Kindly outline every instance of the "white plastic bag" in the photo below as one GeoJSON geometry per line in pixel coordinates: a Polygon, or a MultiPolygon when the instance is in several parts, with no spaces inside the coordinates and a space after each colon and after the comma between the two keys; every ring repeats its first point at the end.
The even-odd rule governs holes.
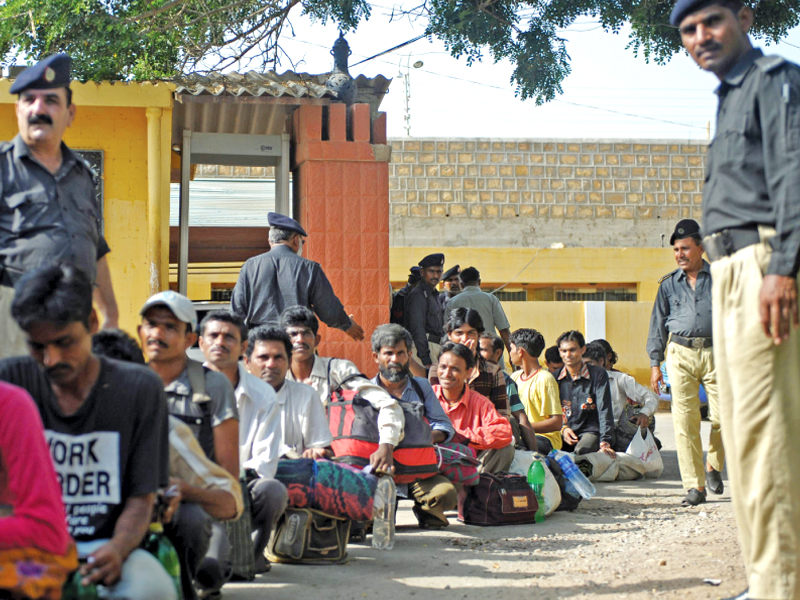
{"type": "Polygon", "coordinates": [[[637,428],[637,431],[627,449],[625,453],[635,457],[642,461],[645,466],[645,477],[651,478],[655,478],[659,477],[663,470],[663,462],[652,434],[649,429],[645,429],[646,433],[644,437],[642,434],[642,428],[637,428]]]}
{"type": "MultiPolygon", "coordinates": [[[[561,502],[561,492],[557,481],[547,465],[546,459],[542,461],[545,468],[545,483],[544,490],[545,510],[546,516],[550,516],[557,509],[561,502]]],[[[534,459],[534,452],[530,451],[516,449],[513,461],[507,472],[522,475],[527,477],[528,470],[534,459]]]]}

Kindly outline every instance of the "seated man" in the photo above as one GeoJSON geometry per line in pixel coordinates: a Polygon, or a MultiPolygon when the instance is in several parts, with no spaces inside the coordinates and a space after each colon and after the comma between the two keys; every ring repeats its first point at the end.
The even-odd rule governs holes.
{"type": "Polygon", "coordinates": [[[239,361],[248,344],[246,327],[242,318],[229,311],[219,310],[207,313],[200,324],[199,345],[206,359],[205,366],[226,376],[234,389],[239,417],[239,462],[247,472],[247,490],[249,494],[253,529],[256,572],[263,573],[269,570],[269,564],[264,555],[264,550],[278,519],[285,510],[288,496],[285,486],[275,479],[275,467],[270,458],[279,452],[281,442],[279,436],[272,434],[272,424],[279,414],[275,391],[268,384],[248,372],[239,361]]]}
{"type": "Polygon", "coordinates": [[[513,364],[522,368],[511,375],[518,385],[526,417],[527,424],[521,424],[522,435],[527,447],[546,456],[553,449],[561,449],[562,444],[561,437],[562,413],[558,387],[554,378],[550,372],[542,368],[538,360],[545,346],[544,337],[535,329],[518,329],[511,334],[509,355],[513,364]]]}
{"type": "Polygon", "coordinates": [[[554,375],[555,378],[564,366],[560,355],[558,347],[554,345],[555,346],[548,347],[545,352],[545,361],[546,367],[550,373],[554,375]]]}
{"type": "MultiPolygon", "coordinates": [[[[478,353],[479,345],[479,337],[484,330],[480,314],[474,308],[454,308],[450,313],[444,328],[450,342],[465,345],[473,354],[477,368],[470,373],[467,382],[473,391],[489,399],[500,414],[511,418],[512,408],[509,404],[504,374],[497,364],[488,362],[478,353]]],[[[439,383],[437,364],[431,367],[429,374],[430,383],[434,385],[439,383]]],[[[522,411],[522,407],[516,404],[512,412],[522,411]]]]}
{"type": "Polygon", "coordinates": [[[440,383],[432,386],[445,413],[450,420],[456,432],[451,441],[470,446],[477,451],[481,466],[477,469],[481,472],[495,473],[508,470],[513,460],[515,452],[511,427],[508,419],[499,414],[490,401],[470,388],[467,382],[469,375],[475,366],[475,357],[471,349],[463,345],[449,342],[443,346],[438,365],[438,379],[440,383]]]}
{"type": "MultiPolygon", "coordinates": [[[[371,381],[384,389],[400,402],[422,405],[421,413],[430,425],[432,430],[432,443],[441,443],[449,441],[454,436],[454,429],[427,380],[414,377],[409,373],[410,349],[413,343],[410,333],[401,326],[394,324],[385,324],[376,328],[371,339],[374,359],[379,368],[379,373],[371,381]]],[[[457,492],[452,483],[440,473],[431,477],[418,480],[408,485],[408,491],[415,503],[413,511],[421,528],[429,528],[436,529],[446,527],[449,523],[444,513],[455,508],[457,504],[457,492]]]]}
{"type": "Polygon", "coordinates": [[[271,452],[269,456],[262,455],[264,460],[269,460],[273,471],[277,468],[277,460],[282,457],[299,457],[317,459],[333,457],[330,447],[332,440],[325,411],[315,390],[308,385],[287,379],[292,355],[292,343],[285,331],[277,326],[260,326],[249,333],[244,362],[249,373],[262,379],[277,392],[276,402],[279,409],[267,423],[266,432],[278,440],[277,450],[271,452]]]}
{"type": "MultiPolygon", "coordinates": [[[[193,521],[199,521],[203,511],[214,518],[224,518],[233,513],[237,519],[243,511],[242,491],[238,480],[220,466],[207,458],[190,428],[176,417],[169,415],[169,475],[172,482],[181,481],[174,487],[192,486],[200,489],[196,502],[183,504],[182,512],[196,513],[193,521]]],[[[136,340],[123,331],[111,329],[100,331],[92,336],[92,350],[95,355],[145,365],[144,356],[136,340]]],[[[188,560],[185,553],[178,553],[181,560],[181,582],[184,599],[196,598],[190,565],[200,561],[205,554],[211,533],[211,520],[206,516],[207,530],[204,549],[196,560],[188,560]]],[[[169,505],[163,517],[168,537],[175,537],[175,531],[169,524],[175,511],[181,507],[181,497],[179,492],[169,498],[169,505]]],[[[193,520],[185,517],[184,522],[193,520]]]]}
{"type": "Polygon", "coordinates": [[[556,377],[558,383],[562,408],[566,422],[562,429],[563,450],[577,454],[583,454],[600,451],[614,458],[615,428],[608,375],[604,369],[583,363],[582,359],[585,349],[585,339],[579,331],[571,330],[561,334],[557,340],[557,344],[564,366],[556,377]]]}
{"type": "Polygon", "coordinates": [[[32,600],[58,598],[67,576],[78,567],[76,550],[67,530],[64,507],[39,414],[35,405],[25,390],[0,382],[0,461],[0,598],[3,591],[24,596],[32,600]]]}
{"type": "Polygon", "coordinates": [[[594,341],[586,345],[583,359],[585,363],[605,369],[609,378],[611,398],[613,409],[615,429],[615,450],[625,452],[636,431],[636,426],[644,429],[649,427],[650,419],[658,408],[658,398],[652,390],[640,384],[631,376],[625,373],[611,369],[611,365],[608,361],[608,349],[601,343],[594,341]],[[626,410],[629,406],[636,407],[632,417],[626,418],[626,410]]]}
{"type": "MultiPolygon", "coordinates": [[[[186,351],[196,340],[197,314],[188,297],[167,290],[153,296],[141,308],[142,321],[138,328],[143,350],[150,366],[162,379],[169,413],[189,426],[207,457],[225,469],[235,478],[239,478],[239,425],[235,397],[230,383],[224,375],[210,370],[187,358],[186,351]]],[[[213,516],[199,507],[209,503],[208,491],[182,480],[176,480],[184,503],[166,530],[180,556],[189,562],[189,569],[199,587],[207,594],[216,593],[231,577],[230,545],[225,525],[218,521],[238,518],[235,512],[226,513],[215,508],[213,516]]]]}
{"type": "Polygon", "coordinates": [[[11,315],[24,332],[31,356],[10,358],[0,363],[0,379],[26,389],[38,407],[66,510],[68,530],[76,542],[79,556],[87,561],[80,568],[86,582],[104,586],[106,597],[141,600],[176,599],[176,591],[170,576],[151,554],[138,548],[150,524],[157,488],[167,485],[167,417],[162,384],[147,368],[94,356],[91,350],[91,335],[98,330],[98,317],[92,306],[92,285],[87,275],[69,265],[41,267],[25,274],[17,283],[11,315]]]}
{"type": "Polygon", "coordinates": [[[292,352],[290,369],[286,376],[289,381],[296,381],[310,385],[316,391],[323,406],[327,406],[332,391],[342,388],[359,392],[361,396],[379,410],[378,421],[380,440],[378,448],[369,459],[374,469],[390,473],[394,471],[393,462],[393,450],[402,437],[404,421],[403,412],[397,401],[383,389],[369,381],[352,362],[344,359],[319,357],[314,352],[321,338],[318,333],[318,321],[313,312],[303,306],[293,306],[284,310],[281,316],[279,325],[286,331],[292,342],[292,352]]]}

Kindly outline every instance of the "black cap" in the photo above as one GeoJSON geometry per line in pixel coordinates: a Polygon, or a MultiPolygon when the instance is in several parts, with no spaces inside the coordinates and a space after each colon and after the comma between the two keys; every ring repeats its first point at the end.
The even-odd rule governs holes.
{"type": "Polygon", "coordinates": [[[305,237],[308,235],[298,222],[290,217],[273,212],[269,212],[267,216],[269,226],[281,229],[295,232],[305,237]]]}
{"type": "Polygon", "coordinates": [[[25,69],[19,74],[9,89],[10,94],[19,94],[28,89],[51,89],[70,86],[71,60],[69,55],[61,53],[52,55],[25,69]]]}
{"type": "Polygon", "coordinates": [[[444,254],[439,253],[435,254],[432,254],[425,257],[418,263],[421,268],[426,268],[430,267],[437,266],[443,267],[445,259],[444,254]]]}
{"type": "Polygon", "coordinates": [[[414,266],[410,268],[410,274],[408,278],[408,283],[413,284],[419,282],[421,279],[420,270],[420,266],[414,266]]]}
{"type": "Polygon", "coordinates": [[[684,219],[678,222],[670,239],[670,245],[673,245],[677,239],[678,240],[697,235],[700,236],[700,226],[694,219],[684,219]]]}
{"type": "Polygon", "coordinates": [[[452,277],[457,276],[460,272],[460,267],[459,265],[455,265],[449,269],[444,273],[443,274],[441,279],[444,281],[445,280],[452,277]]]}
{"type": "Polygon", "coordinates": [[[461,271],[461,278],[462,282],[477,281],[480,279],[480,274],[478,270],[474,267],[469,267],[461,271]]]}
{"type": "Polygon", "coordinates": [[[682,20],[691,13],[707,5],[713,4],[714,0],[678,0],[674,6],[670,16],[670,24],[675,27],[679,27],[682,20]]]}

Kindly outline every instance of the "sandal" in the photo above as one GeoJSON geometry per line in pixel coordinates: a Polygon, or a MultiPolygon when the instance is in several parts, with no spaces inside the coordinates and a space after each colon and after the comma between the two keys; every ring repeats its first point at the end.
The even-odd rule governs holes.
{"type": "Polygon", "coordinates": [[[698,505],[706,502],[706,491],[701,492],[695,488],[691,488],[688,492],[685,498],[682,500],[681,505],[683,507],[689,507],[698,505]]]}
{"type": "Polygon", "coordinates": [[[721,473],[718,471],[713,469],[706,472],[706,486],[710,492],[714,494],[719,495],[724,492],[724,485],[721,473]]]}

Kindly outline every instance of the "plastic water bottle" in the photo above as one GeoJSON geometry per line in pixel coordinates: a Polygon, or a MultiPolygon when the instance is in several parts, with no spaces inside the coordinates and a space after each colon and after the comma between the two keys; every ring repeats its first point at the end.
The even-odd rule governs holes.
{"type": "Polygon", "coordinates": [[[557,450],[552,450],[549,455],[555,459],[561,468],[564,476],[567,480],[567,490],[568,492],[570,483],[578,493],[585,499],[589,499],[596,495],[596,488],[583,474],[575,464],[572,458],[568,453],[557,450]]]}
{"type": "Polygon", "coordinates": [[[99,598],[97,590],[94,584],[90,584],[85,587],[82,583],[83,576],[76,570],[71,577],[66,582],[63,588],[62,595],[62,600],[96,600],[99,598]]]}
{"type": "Polygon", "coordinates": [[[181,600],[182,596],[181,578],[180,561],[174,546],[164,533],[163,525],[159,522],[150,523],[149,532],[145,540],[144,549],[156,558],[162,565],[173,581],[176,588],[177,598],[181,600]]]}
{"type": "Polygon", "coordinates": [[[372,547],[381,550],[389,550],[393,549],[395,530],[396,487],[391,476],[383,476],[378,479],[374,500],[373,513],[372,547]]]}
{"type": "Polygon", "coordinates": [[[544,465],[538,459],[534,459],[528,469],[527,480],[537,499],[538,508],[535,514],[535,522],[538,523],[545,521],[546,512],[544,496],[545,476],[544,465]]]}

